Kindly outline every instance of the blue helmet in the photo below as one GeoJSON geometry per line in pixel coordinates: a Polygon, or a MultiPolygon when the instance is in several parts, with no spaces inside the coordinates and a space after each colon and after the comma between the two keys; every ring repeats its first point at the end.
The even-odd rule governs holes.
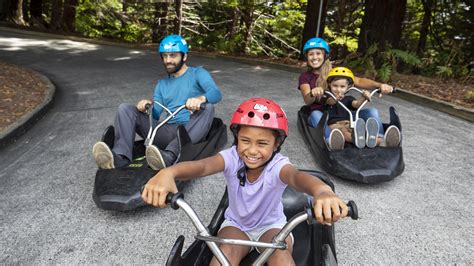
{"type": "Polygon", "coordinates": [[[188,45],[186,41],[181,36],[177,35],[167,35],[161,42],[159,48],[159,53],[168,52],[178,52],[187,53],[189,49],[188,50],[188,45]]]}
{"type": "Polygon", "coordinates": [[[305,44],[303,48],[303,53],[306,54],[306,52],[310,49],[315,49],[313,48],[321,49],[325,50],[326,54],[326,57],[329,56],[330,50],[328,43],[323,39],[321,38],[310,38],[305,44]]]}

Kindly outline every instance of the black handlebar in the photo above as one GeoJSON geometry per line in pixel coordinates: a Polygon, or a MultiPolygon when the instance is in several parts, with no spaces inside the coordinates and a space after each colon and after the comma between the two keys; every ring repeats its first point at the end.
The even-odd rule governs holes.
{"type": "Polygon", "coordinates": [[[181,192],[174,193],[170,192],[169,194],[168,192],[165,203],[170,205],[172,209],[176,210],[180,207],[177,204],[177,200],[180,199],[184,199],[184,194],[181,192]]]}
{"type": "MultiPolygon", "coordinates": [[[[356,203],[353,201],[351,200],[346,204],[348,208],[348,212],[347,217],[349,217],[354,220],[357,220],[358,218],[358,209],[356,203]]],[[[304,209],[308,215],[308,219],[307,220],[308,224],[312,224],[316,223],[316,219],[315,219],[313,206],[311,202],[308,203],[311,205],[304,209]]]]}
{"type": "MultiPolygon", "coordinates": [[[[177,201],[179,199],[184,199],[184,194],[181,192],[173,193],[171,192],[167,194],[167,195],[165,203],[168,204],[175,210],[179,208],[177,201]]],[[[347,216],[354,220],[358,220],[358,209],[356,204],[354,201],[350,200],[347,204],[349,210],[347,216]]],[[[314,212],[311,204],[311,208],[306,208],[306,212],[308,213],[308,223],[313,223],[315,219],[314,218],[314,212]]]]}
{"type": "Polygon", "coordinates": [[[350,219],[357,220],[358,218],[358,209],[356,203],[354,201],[350,200],[347,204],[349,210],[348,211],[348,216],[352,218],[350,219]]]}

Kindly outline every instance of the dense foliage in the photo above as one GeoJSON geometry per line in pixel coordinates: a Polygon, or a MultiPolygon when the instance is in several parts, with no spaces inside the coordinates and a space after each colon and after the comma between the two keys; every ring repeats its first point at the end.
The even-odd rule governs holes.
{"type": "MultiPolygon", "coordinates": [[[[116,0],[10,0],[3,7],[4,12],[0,12],[0,19],[47,29],[70,31],[70,24],[76,33],[95,38],[113,38],[135,43],[158,42],[165,34],[180,33],[189,39],[193,49],[204,49],[227,53],[243,53],[251,55],[298,58],[302,44],[302,34],[308,12],[306,8],[311,0],[297,0],[257,1],[253,0],[203,1],[188,1],[116,0]],[[63,16],[62,24],[56,22],[58,13],[66,14],[66,7],[72,8],[76,15],[72,19],[63,16]],[[21,3],[23,17],[17,12],[12,15],[7,11],[17,2],[21,3]],[[41,16],[36,15],[39,9],[41,16]]],[[[324,32],[323,37],[329,41],[332,51],[331,57],[338,64],[344,64],[364,72],[369,76],[376,77],[382,80],[388,80],[393,72],[406,72],[457,78],[471,83],[474,79],[471,69],[474,63],[473,54],[474,11],[472,0],[391,0],[407,4],[404,10],[401,42],[396,44],[372,43],[361,51],[359,43],[361,31],[368,1],[335,0],[326,2],[324,13],[324,32]]],[[[386,17],[391,14],[379,14],[386,17]]]]}

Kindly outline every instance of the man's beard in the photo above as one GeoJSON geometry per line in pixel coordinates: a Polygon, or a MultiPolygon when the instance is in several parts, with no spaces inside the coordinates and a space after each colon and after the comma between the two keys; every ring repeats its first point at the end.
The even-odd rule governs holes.
{"type": "Polygon", "coordinates": [[[169,75],[177,73],[182,67],[184,63],[184,62],[182,59],[177,65],[171,64],[165,65],[165,69],[166,71],[169,75]],[[171,69],[170,66],[173,66],[171,69]]]}

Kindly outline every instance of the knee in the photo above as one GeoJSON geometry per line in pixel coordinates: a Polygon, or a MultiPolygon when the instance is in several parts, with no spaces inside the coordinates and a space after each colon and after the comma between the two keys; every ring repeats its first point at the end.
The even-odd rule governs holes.
{"type": "Polygon", "coordinates": [[[379,117],[379,113],[377,109],[372,107],[370,108],[368,108],[363,110],[365,115],[367,118],[370,117],[377,117],[377,118],[379,117]]]}
{"type": "Polygon", "coordinates": [[[210,116],[214,116],[215,108],[213,104],[209,103],[207,103],[204,110],[200,110],[203,111],[204,111],[204,112],[209,114],[210,116]]]}
{"type": "Polygon", "coordinates": [[[243,255],[239,248],[235,248],[235,246],[229,245],[222,245],[219,247],[229,261],[232,265],[238,265],[243,258],[245,256],[243,255]]]}
{"type": "Polygon", "coordinates": [[[118,115],[125,114],[129,114],[133,112],[136,112],[137,110],[135,105],[127,103],[121,103],[118,108],[117,113],[118,115]]]}
{"type": "Polygon", "coordinates": [[[322,113],[318,111],[313,111],[310,115],[309,119],[310,123],[310,124],[312,127],[316,127],[321,119],[322,117],[322,113]]]}
{"type": "Polygon", "coordinates": [[[291,252],[288,250],[275,250],[273,254],[269,257],[268,261],[268,265],[295,265],[291,252]]]}

